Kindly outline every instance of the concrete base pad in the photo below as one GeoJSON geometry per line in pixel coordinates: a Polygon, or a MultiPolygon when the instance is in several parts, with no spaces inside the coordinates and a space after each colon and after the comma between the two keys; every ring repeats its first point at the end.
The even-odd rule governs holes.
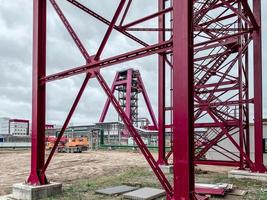
{"type": "Polygon", "coordinates": [[[125,185],[121,185],[121,186],[112,187],[104,189],[97,190],[96,193],[106,195],[117,195],[132,191],[138,189],[135,187],[133,187],[125,185]]]}
{"type": "Polygon", "coordinates": [[[228,172],[228,177],[231,178],[235,178],[239,179],[243,178],[257,180],[262,181],[266,181],[267,183],[267,174],[265,173],[255,173],[243,170],[233,170],[228,172]]]}
{"type": "Polygon", "coordinates": [[[173,165],[162,165],[158,166],[160,167],[163,173],[168,174],[173,174],[173,165]]]}
{"type": "Polygon", "coordinates": [[[138,200],[152,200],[160,197],[165,195],[165,191],[161,189],[151,188],[146,187],[127,193],[123,194],[123,198],[125,199],[138,200]]]}
{"type": "MultiPolygon", "coordinates": [[[[160,168],[164,174],[173,174],[173,165],[159,165],[160,168]]],[[[150,169],[149,167],[149,171],[152,171],[151,167],[150,169]]]]}
{"type": "Polygon", "coordinates": [[[19,183],[13,185],[12,198],[20,200],[35,200],[43,198],[46,198],[53,195],[58,194],[62,192],[62,184],[60,183],[52,183],[45,185],[37,186],[33,186],[21,183],[19,183]]]}

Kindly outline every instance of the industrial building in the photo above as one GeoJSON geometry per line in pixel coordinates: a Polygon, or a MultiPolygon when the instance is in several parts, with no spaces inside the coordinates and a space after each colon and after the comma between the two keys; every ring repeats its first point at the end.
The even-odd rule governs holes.
{"type": "Polygon", "coordinates": [[[29,124],[29,120],[21,119],[13,119],[5,117],[1,117],[3,118],[0,118],[0,135],[5,136],[9,135],[14,136],[27,136],[29,135],[29,131],[30,127],[29,124]]]}
{"type": "Polygon", "coordinates": [[[29,135],[29,120],[15,119],[10,119],[9,122],[9,134],[13,135],[14,136],[24,136],[29,135]]]}

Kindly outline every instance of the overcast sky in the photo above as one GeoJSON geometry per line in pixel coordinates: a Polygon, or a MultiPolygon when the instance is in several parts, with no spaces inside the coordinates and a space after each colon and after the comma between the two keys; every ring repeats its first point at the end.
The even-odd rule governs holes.
{"type": "MultiPolygon", "coordinates": [[[[31,88],[32,56],[32,0],[0,0],[0,66],[1,70],[0,75],[0,117],[22,118],[31,119],[31,88]]],[[[48,2],[47,47],[47,74],[49,74],[84,64],[83,58],[80,54],[55,12],[48,2]]],[[[62,124],[83,80],[84,75],[80,75],[76,77],[54,82],[47,85],[47,123],[58,124],[62,124]]],[[[78,10],[68,3],[58,0],[59,4],[65,12],[67,17],[80,37],[85,46],[91,55],[95,54],[102,39],[107,26],[78,10]]],[[[90,124],[98,121],[100,115],[106,99],[105,94],[95,80],[90,81],[71,122],[74,124],[90,124]]],[[[125,63],[103,70],[103,74],[110,85],[115,74],[119,69],[134,68],[141,70],[140,71],[156,114],[157,96],[157,56],[151,56],[146,58],[125,63]]],[[[103,58],[133,50],[142,47],[116,32],[113,32],[103,54],[103,58]]],[[[86,5],[105,17],[110,20],[118,4],[119,0],[100,0],[93,0],[89,1],[85,0],[81,1],[86,5]]],[[[140,0],[134,0],[132,8],[126,21],[130,22],[140,16],[144,16],[156,11],[157,7],[155,0],[146,1],[140,0]]],[[[263,36],[264,76],[266,76],[267,54],[267,13],[263,12],[263,36]]],[[[149,34],[143,33],[140,37],[148,43],[152,44],[156,42],[156,33],[149,34]]],[[[264,77],[264,114],[267,118],[267,105],[266,100],[267,94],[266,90],[267,81],[264,77]]],[[[139,116],[147,117],[147,112],[141,100],[139,116]]],[[[108,116],[108,120],[117,120],[112,111],[108,116]]],[[[267,8],[267,2],[262,0],[263,8],[267,8]]],[[[150,21],[150,26],[155,25],[154,21],[150,21]]]]}

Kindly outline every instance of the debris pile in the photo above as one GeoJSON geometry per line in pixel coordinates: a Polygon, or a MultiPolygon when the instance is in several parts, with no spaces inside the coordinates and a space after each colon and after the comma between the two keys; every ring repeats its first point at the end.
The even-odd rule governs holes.
{"type": "Polygon", "coordinates": [[[223,183],[212,184],[200,183],[196,183],[195,186],[195,190],[196,194],[210,196],[220,196],[222,197],[226,195],[240,196],[244,196],[247,192],[248,191],[240,190],[238,189],[233,187],[233,184],[223,183]]]}

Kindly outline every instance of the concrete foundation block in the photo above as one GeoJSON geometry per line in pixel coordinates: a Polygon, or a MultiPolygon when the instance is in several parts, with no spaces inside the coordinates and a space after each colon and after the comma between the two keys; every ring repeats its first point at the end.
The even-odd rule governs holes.
{"type": "MultiPolygon", "coordinates": [[[[164,174],[173,174],[173,165],[159,165],[160,168],[164,174]]],[[[149,171],[152,171],[151,167],[150,169],[149,167],[149,171]]]]}
{"type": "Polygon", "coordinates": [[[168,174],[173,174],[173,165],[161,165],[159,166],[163,173],[168,174]]]}
{"type": "Polygon", "coordinates": [[[62,184],[60,183],[51,183],[46,185],[36,186],[28,185],[23,183],[13,184],[12,197],[13,198],[19,200],[36,200],[49,197],[50,196],[61,193],[62,191],[62,184]]]}
{"type": "Polygon", "coordinates": [[[254,173],[249,171],[243,170],[233,170],[228,172],[228,177],[230,178],[245,179],[245,178],[247,179],[251,179],[256,180],[263,181],[267,182],[267,174],[265,173],[254,173]]]}

